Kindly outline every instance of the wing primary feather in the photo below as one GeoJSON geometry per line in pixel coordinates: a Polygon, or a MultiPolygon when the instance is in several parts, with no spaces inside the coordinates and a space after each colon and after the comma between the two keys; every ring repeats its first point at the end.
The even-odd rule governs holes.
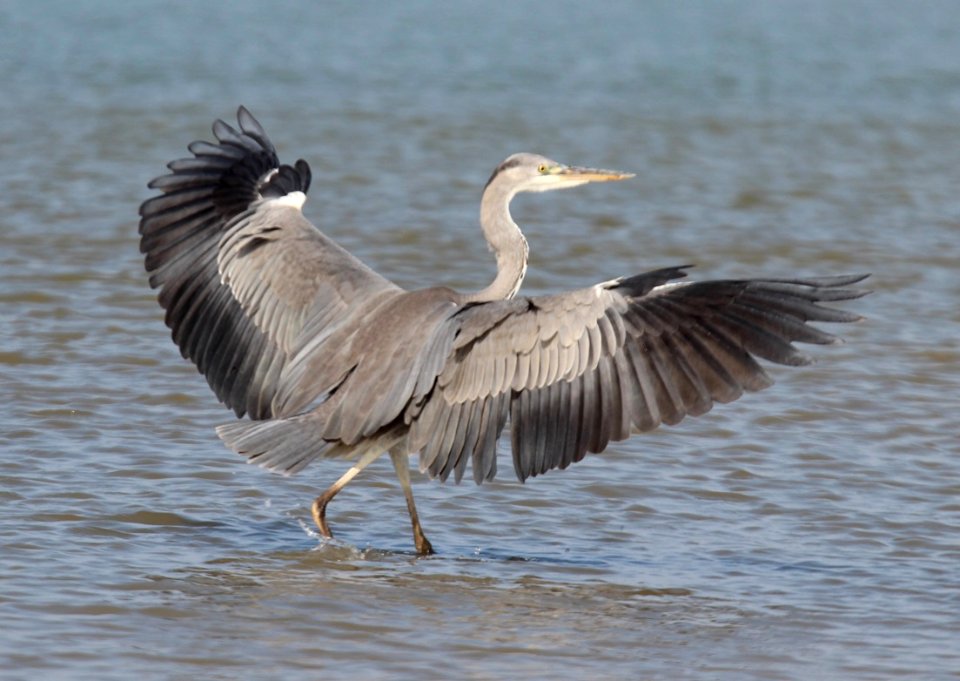
{"type": "Polygon", "coordinates": [[[490,480],[495,476],[497,468],[496,462],[497,448],[497,442],[500,434],[504,428],[510,403],[509,394],[501,394],[488,399],[484,406],[483,422],[481,428],[480,439],[477,453],[485,463],[486,479],[490,480]]]}
{"type": "Polygon", "coordinates": [[[582,400],[583,391],[582,386],[582,377],[578,376],[569,382],[565,382],[568,404],[567,417],[565,421],[563,439],[564,445],[562,450],[561,467],[565,468],[575,461],[579,455],[581,424],[582,400]]]}
{"type": "Polygon", "coordinates": [[[629,358],[629,365],[632,367],[637,384],[640,388],[638,407],[634,412],[634,424],[639,432],[646,432],[658,427],[663,420],[660,410],[659,401],[655,385],[655,372],[649,359],[650,347],[650,341],[642,343],[626,343],[625,349],[629,358]]]}
{"type": "Polygon", "coordinates": [[[764,370],[736,338],[730,335],[727,331],[713,323],[713,319],[709,321],[704,320],[702,324],[707,335],[691,335],[691,339],[696,339],[700,342],[710,342],[712,348],[719,354],[718,361],[722,367],[731,371],[736,367],[737,372],[733,379],[745,390],[756,391],[771,386],[772,382],[764,370]]]}
{"type": "MultiPolygon", "coordinates": [[[[735,377],[715,352],[719,349],[717,339],[704,333],[698,328],[697,332],[690,330],[678,332],[676,340],[684,346],[686,354],[694,368],[698,380],[699,396],[697,404],[689,409],[691,414],[698,415],[710,410],[713,400],[728,402],[738,398],[742,393],[741,382],[735,377]]],[[[728,358],[727,363],[743,368],[742,363],[733,358],[728,358]]]]}
{"type": "Polygon", "coordinates": [[[581,410],[579,416],[580,427],[578,432],[577,445],[573,458],[574,462],[581,460],[594,440],[594,429],[596,421],[597,402],[595,390],[595,383],[592,371],[588,371],[580,376],[580,382],[582,391],[581,400],[581,410]]]}
{"type": "Polygon", "coordinates": [[[449,416],[445,425],[439,445],[440,457],[444,459],[444,464],[439,476],[441,480],[445,482],[449,476],[456,468],[459,461],[459,453],[452,451],[453,441],[454,441],[459,423],[462,404],[454,404],[449,407],[449,416]]]}
{"type": "Polygon", "coordinates": [[[451,446],[452,455],[456,457],[455,481],[458,485],[462,479],[467,462],[470,460],[472,452],[467,448],[467,437],[473,410],[474,402],[467,402],[459,405],[459,416],[455,433],[451,446]]]}
{"type": "Polygon", "coordinates": [[[680,404],[684,413],[694,415],[702,414],[709,409],[710,403],[709,392],[706,388],[697,369],[692,364],[697,360],[683,337],[682,331],[678,329],[675,333],[666,335],[661,338],[661,346],[664,351],[662,355],[665,364],[672,367],[671,375],[676,386],[680,404]]]}
{"type": "Polygon", "coordinates": [[[767,307],[757,307],[744,300],[738,300],[731,308],[731,312],[735,311],[742,319],[779,337],[789,342],[794,341],[815,344],[831,344],[837,342],[837,337],[806,324],[805,320],[792,311],[786,313],[767,307]]]}
{"type": "Polygon", "coordinates": [[[520,392],[514,392],[510,401],[510,429],[511,449],[515,472],[518,478],[523,482],[529,475],[529,467],[525,458],[527,453],[524,444],[524,430],[528,423],[521,412],[525,401],[526,390],[520,392]]]}
{"type": "Polygon", "coordinates": [[[591,449],[595,454],[601,452],[610,441],[614,424],[612,420],[619,411],[620,407],[616,400],[616,395],[613,388],[609,357],[601,356],[594,374],[597,387],[597,394],[599,398],[599,407],[596,413],[596,438],[591,449]]]}
{"type": "Polygon", "coordinates": [[[667,361],[662,339],[660,338],[650,343],[650,352],[647,356],[649,360],[649,365],[652,369],[652,373],[656,380],[655,385],[655,391],[658,401],[658,407],[663,423],[674,425],[680,422],[684,415],[683,402],[675,384],[672,371],[667,361]]]}
{"type": "MultiPolygon", "coordinates": [[[[812,301],[808,298],[797,296],[786,298],[781,294],[761,287],[760,289],[747,289],[742,296],[743,301],[757,308],[778,311],[808,321],[843,323],[855,322],[863,319],[860,315],[844,310],[822,306],[815,303],[824,299],[819,297],[812,301]]],[[[845,300],[849,298],[841,297],[836,300],[845,300]]]]}
{"type": "Polygon", "coordinates": [[[539,473],[543,473],[548,469],[546,456],[548,443],[548,436],[553,422],[551,418],[551,394],[553,386],[548,385],[534,393],[533,398],[536,429],[536,436],[533,447],[533,470],[539,473]]]}
{"type": "Polygon", "coordinates": [[[450,419],[452,415],[452,405],[444,404],[440,409],[436,422],[436,426],[430,433],[424,450],[429,466],[428,470],[431,477],[439,477],[444,480],[443,472],[446,468],[450,453],[442,448],[443,439],[450,419]]]}
{"type": "Polygon", "coordinates": [[[551,462],[551,467],[566,468],[570,463],[567,459],[568,428],[571,421],[570,402],[570,381],[562,380],[550,386],[554,396],[551,401],[550,410],[552,421],[550,430],[551,438],[547,454],[551,462]]]}
{"type": "Polygon", "coordinates": [[[626,439],[631,434],[634,416],[641,408],[643,398],[642,389],[636,377],[634,369],[631,365],[625,348],[613,356],[613,372],[616,376],[620,397],[621,410],[619,416],[620,428],[618,440],[626,439]]]}
{"type": "Polygon", "coordinates": [[[474,482],[479,485],[483,481],[491,479],[490,472],[489,448],[487,446],[487,431],[496,399],[495,397],[489,397],[477,403],[475,410],[476,417],[476,441],[473,447],[474,482]]]}
{"type": "Polygon", "coordinates": [[[726,311],[719,311],[714,319],[714,325],[735,338],[742,347],[752,354],[776,363],[787,365],[798,366],[810,363],[811,359],[798,351],[787,341],[763,328],[757,326],[741,316],[732,314],[726,311]]]}
{"type": "Polygon", "coordinates": [[[531,397],[535,389],[531,389],[517,393],[511,405],[511,433],[514,458],[517,466],[522,469],[524,476],[529,476],[532,469],[533,450],[530,443],[535,440],[535,426],[531,412],[531,397]],[[513,440],[513,433],[516,428],[516,438],[513,440]]]}

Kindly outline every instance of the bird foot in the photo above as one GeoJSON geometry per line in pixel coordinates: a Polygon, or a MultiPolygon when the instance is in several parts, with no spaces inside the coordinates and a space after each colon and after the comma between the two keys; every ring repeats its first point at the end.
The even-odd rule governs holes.
{"type": "Polygon", "coordinates": [[[332,539],[333,535],[326,521],[325,516],[326,507],[329,500],[321,496],[314,501],[311,507],[311,512],[314,520],[322,536],[327,539],[332,539]]]}
{"type": "Polygon", "coordinates": [[[415,532],[414,536],[417,553],[422,556],[432,555],[436,554],[429,540],[424,536],[422,532],[415,532]]]}

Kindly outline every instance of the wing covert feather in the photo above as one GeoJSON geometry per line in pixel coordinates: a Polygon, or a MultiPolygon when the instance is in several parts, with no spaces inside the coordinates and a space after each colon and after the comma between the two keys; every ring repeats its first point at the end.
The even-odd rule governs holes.
{"type": "Polygon", "coordinates": [[[348,315],[351,305],[396,287],[320,232],[304,217],[298,207],[268,200],[233,225],[219,243],[218,264],[222,282],[227,285],[245,313],[265,335],[289,356],[293,354],[307,319],[318,315],[322,326],[335,325],[348,315]]]}

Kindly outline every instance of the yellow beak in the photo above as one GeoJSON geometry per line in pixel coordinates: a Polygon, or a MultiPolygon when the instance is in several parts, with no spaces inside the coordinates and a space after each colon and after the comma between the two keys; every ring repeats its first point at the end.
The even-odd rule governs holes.
{"type": "Polygon", "coordinates": [[[619,171],[570,166],[563,166],[557,169],[556,174],[561,176],[586,182],[600,182],[619,181],[634,177],[634,173],[628,173],[619,171]]]}

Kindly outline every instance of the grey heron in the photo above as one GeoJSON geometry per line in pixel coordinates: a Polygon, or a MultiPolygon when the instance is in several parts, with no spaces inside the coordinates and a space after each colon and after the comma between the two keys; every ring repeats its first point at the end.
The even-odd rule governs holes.
{"type": "Polygon", "coordinates": [[[350,459],[350,469],[314,501],[311,512],[323,537],[332,537],[325,515],[329,500],[383,452],[390,456],[406,500],[418,553],[433,552],[419,521],[410,482],[408,457],[417,453],[420,471],[434,478],[460,480],[469,466],[478,485],[497,473],[497,441],[509,421],[514,472],[521,481],[603,451],[609,443],[696,415],[772,384],[757,358],[791,366],[809,362],[792,342],[827,344],[838,340],[807,322],[853,322],[859,315],[817,303],[855,299],[867,291],[851,287],[867,275],[810,278],[688,281],[685,266],[653,270],[554,295],[517,297],[527,266],[528,246],[508,207],[515,195],[629,178],[629,173],[568,166],[532,153],[513,154],[496,168],[481,194],[480,227],[497,260],[497,274],[489,286],[469,294],[438,286],[408,292],[378,274],[313,226],[301,213],[312,176],[306,161],[282,165],[265,131],[245,107],[239,107],[237,129],[219,119],[212,125],[216,142],[197,141],[187,146],[193,156],[168,163],[169,172],[148,184],[160,192],[140,205],[140,249],[175,343],[205,377],[217,397],[241,419],[216,429],[222,442],[254,463],[284,474],[294,474],[317,459],[350,459]]]}

